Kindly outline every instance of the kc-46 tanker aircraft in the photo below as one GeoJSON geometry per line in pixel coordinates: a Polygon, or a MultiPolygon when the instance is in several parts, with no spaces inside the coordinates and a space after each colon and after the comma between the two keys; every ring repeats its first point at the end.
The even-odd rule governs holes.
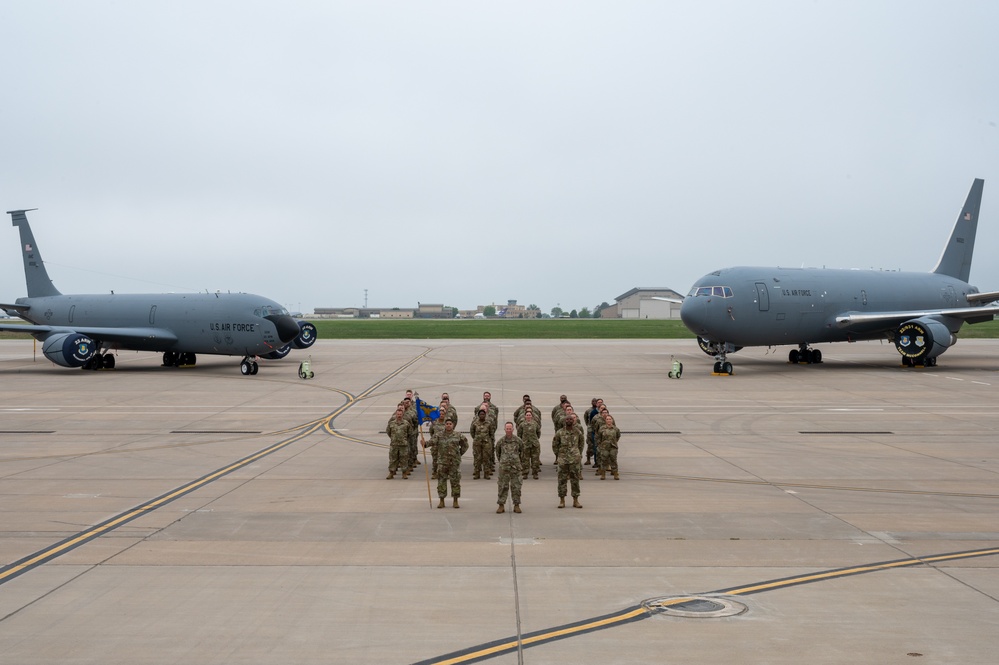
{"type": "Polygon", "coordinates": [[[284,307],[269,299],[251,294],[235,293],[65,295],[56,289],[49,277],[25,214],[28,210],[9,211],[13,225],[19,228],[28,297],[18,298],[14,304],[0,303],[0,308],[30,324],[0,324],[0,330],[29,333],[42,343],[44,356],[57,365],[87,369],[112,369],[116,364],[112,349],[163,352],[163,366],[179,367],[195,365],[197,354],[243,356],[240,368],[243,375],[257,374],[257,357],[276,359],[285,357],[292,348],[309,348],[317,338],[314,324],[294,319],[284,307]]]}
{"type": "Polygon", "coordinates": [[[710,273],[696,282],[681,305],[681,320],[698,338],[700,349],[715,357],[714,374],[733,374],[733,366],[726,356],[745,346],[797,345],[787,356],[791,363],[821,363],[821,350],[809,348],[812,343],[883,339],[891,341],[901,355],[902,366],[936,366],[937,357],[954,344],[962,324],[989,321],[999,312],[999,292],[981,293],[969,281],[984,181],[976,178],[936,267],[929,273],[893,271],[763,267],[733,267],[710,273]]]}

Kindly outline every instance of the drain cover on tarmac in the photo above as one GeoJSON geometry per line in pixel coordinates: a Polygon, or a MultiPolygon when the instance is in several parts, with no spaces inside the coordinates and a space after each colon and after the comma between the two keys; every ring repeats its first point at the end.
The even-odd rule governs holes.
{"type": "Polygon", "coordinates": [[[740,615],[749,609],[745,604],[723,596],[673,596],[650,599],[642,602],[643,606],[652,614],[663,614],[669,616],[689,618],[716,618],[740,615]]]}

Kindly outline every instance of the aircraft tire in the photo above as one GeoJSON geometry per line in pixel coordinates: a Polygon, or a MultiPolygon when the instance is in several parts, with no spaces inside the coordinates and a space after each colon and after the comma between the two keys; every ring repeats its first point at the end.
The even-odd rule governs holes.
{"type": "Polygon", "coordinates": [[[247,360],[243,360],[240,365],[240,370],[242,375],[247,376],[252,373],[252,368],[251,363],[247,360]]]}
{"type": "Polygon", "coordinates": [[[116,364],[115,356],[109,353],[104,355],[102,361],[102,365],[104,369],[114,369],[116,364]]]}
{"type": "Polygon", "coordinates": [[[734,374],[733,373],[733,367],[732,363],[728,362],[724,362],[722,365],[722,373],[730,375],[734,374]]]}
{"type": "Polygon", "coordinates": [[[259,367],[257,362],[252,362],[251,365],[251,370],[250,374],[252,375],[256,375],[258,373],[259,367]]]}

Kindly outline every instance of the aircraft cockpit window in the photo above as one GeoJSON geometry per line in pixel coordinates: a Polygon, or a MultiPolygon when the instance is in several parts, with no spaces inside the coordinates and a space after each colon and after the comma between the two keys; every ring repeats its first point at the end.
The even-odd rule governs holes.
{"type": "Polygon", "coordinates": [[[262,317],[266,317],[270,315],[282,315],[286,316],[290,315],[289,311],[283,307],[275,307],[266,306],[254,309],[254,315],[262,317]]]}
{"type": "Polygon", "coordinates": [[[689,296],[693,297],[706,296],[711,296],[725,298],[730,298],[734,296],[731,288],[726,286],[702,286],[693,289],[689,296]]]}

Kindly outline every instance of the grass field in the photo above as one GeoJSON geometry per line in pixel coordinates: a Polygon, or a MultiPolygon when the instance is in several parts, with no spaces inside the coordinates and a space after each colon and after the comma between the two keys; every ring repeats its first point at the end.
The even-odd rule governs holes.
{"type": "MultiPolygon", "coordinates": [[[[545,338],[578,339],[693,339],[693,335],[678,320],[570,319],[524,319],[504,320],[500,319],[470,320],[393,320],[375,319],[347,320],[314,320],[320,339],[541,339],[545,338]]],[[[962,327],[960,338],[999,338],[999,320],[962,327]]],[[[22,339],[25,334],[0,332],[0,339],[22,339]]]]}

